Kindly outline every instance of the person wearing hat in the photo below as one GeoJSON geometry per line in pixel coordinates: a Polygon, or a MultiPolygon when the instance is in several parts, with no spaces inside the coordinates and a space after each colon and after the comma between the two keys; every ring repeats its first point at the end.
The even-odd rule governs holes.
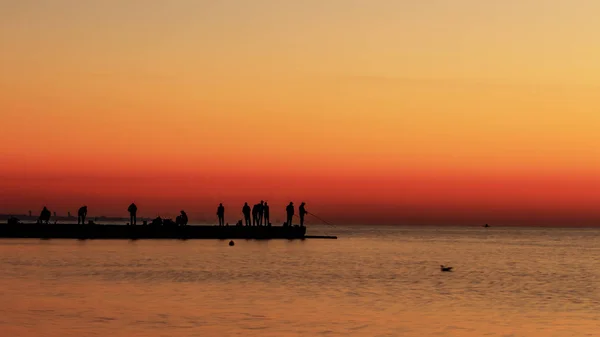
{"type": "Polygon", "coordinates": [[[294,214],[294,209],[293,202],[290,202],[288,206],[286,208],[287,218],[287,222],[285,223],[289,226],[292,226],[292,221],[294,214]]]}

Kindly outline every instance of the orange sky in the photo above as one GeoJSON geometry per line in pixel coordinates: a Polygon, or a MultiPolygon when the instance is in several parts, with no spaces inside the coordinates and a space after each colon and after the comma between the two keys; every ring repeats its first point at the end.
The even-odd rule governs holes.
{"type": "Polygon", "coordinates": [[[597,134],[600,126],[600,47],[595,43],[600,29],[598,1],[521,0],[489,1],[309,0],[299,2],[267,0],[243,1],[152,1],[130,0],[93,2],[58,0],[10,2],[0,9],[0,157],[0,213],[22,213],[45,205],[61,214],[87,203],[91,214],[121,215],[130,201],[135,199],[143,216],[174,215],[182,207],[197,219],[211,219],[216,203],[225,201],[234,223],[243,201],[271,200],[279,210],[290,200],[307,202],[314,212],[341,223],[556,224],[600,224],[600,138],[597,134]]]}

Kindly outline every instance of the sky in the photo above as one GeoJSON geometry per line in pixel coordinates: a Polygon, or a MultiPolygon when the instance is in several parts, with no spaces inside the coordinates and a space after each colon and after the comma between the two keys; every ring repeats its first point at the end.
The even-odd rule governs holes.
{"type": "Polygon", "coordinates": [[[281,219],[286,203],[306,201],[308,210],[335,224],[565,225],[600,225],[600,98],[599,2],[594,0],[517,0],[495,1],[465,0],[314,0],[292,1],[264,0],[105,0],[0,0],[0,213],[38,212],[44,205],[62,215],[88,204],[90,215],[125,215],[128,204],[135,200],[141,216],[174,216],[184,208],[192,220],[213,222],[219,201],[226,205],[226,222],[239,220],[242,202],[270,201],[274,220],[281,219]]]}

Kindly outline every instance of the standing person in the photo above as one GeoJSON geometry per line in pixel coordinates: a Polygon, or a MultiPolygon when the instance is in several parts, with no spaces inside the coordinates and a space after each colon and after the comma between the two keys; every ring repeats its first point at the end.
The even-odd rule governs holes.
{"type": "Polygon", "coordinates": [[[134,202],[128,207],[128,211],[130,214],[130,224],[132,225],[136,225],[137,217],[137,211],[138,209],[134,202]]]}
{"type": "Polygon", "coordinates": [[[266,225],[268,226],[270,222],[269,215],[269,206],[266,201],[263,206],[263,217],[266,225]]]}
{"type": "Polygon", "coordinates": [[[309,214],[308,213],[305,208],[305,202],[302,202],[299,208],[300,225],[303,226],[304,226],[304,218],[305,214],[309,214]]]}
{"type": "Polygon", "coordinates": [[[244,216],[246,226],[249,226],[250,224],[250,215],[251,211],[250,207],[247,202],[246,202],[243,207],[242,212],[244,216]]]}
{"type": "Polygon", "coordinates": [[[286,208],[287,218],[286,225],[291,226],[292,224],[293,217],[294,213],[294,209],[293,202],[290,202],[288,206],[286,208]]]}
{"type": "Polygon", "coordinates": [[[259,206],[260,205],[256,204],[252,207],[252,225],[255,226],[257,225],[258,221],[258,212],[259,206]]]}
{"type": "Polygon", "coordinates": [[[87,215],[87,206],[82,206],[78,211],[78,224],[80,224],[80,220],[82,225],[85,224],[85,220],[87,215]]]}
{"type": "Polygon", "coordinates": [[[217,213],[216,213],[218,217],[219,222],[219,226],[224,226],[224,217],[225,209],[222,203],[220,203],[217,209],[217,213]]]}
{"type": "Polygon", "coordinates": [[[260,204],[256,205],[258,206],[257,215],[258,221],[258,225],[261,226],[263,225],[263,217],[264,205],[264,201],[262,200],[261,199],[260,204]]]}

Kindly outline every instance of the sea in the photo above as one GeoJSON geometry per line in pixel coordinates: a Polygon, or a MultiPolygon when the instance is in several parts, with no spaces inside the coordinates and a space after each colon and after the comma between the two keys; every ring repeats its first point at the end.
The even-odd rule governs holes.
{"type": "Polygon", "coordinates": [[[600,229],[582,228],[342,226],[315,226],[308,228],[308,235],[338,235],[338,240],[235,240],[235,246],[228,246],[228,240],[187,240],[89,241],[24,239],[0,240],[0,337],[165,336],[445,336],[600,336],[600,229]],[[441,272],[440,265],[453,266],[453,272],[441,272]]]}

